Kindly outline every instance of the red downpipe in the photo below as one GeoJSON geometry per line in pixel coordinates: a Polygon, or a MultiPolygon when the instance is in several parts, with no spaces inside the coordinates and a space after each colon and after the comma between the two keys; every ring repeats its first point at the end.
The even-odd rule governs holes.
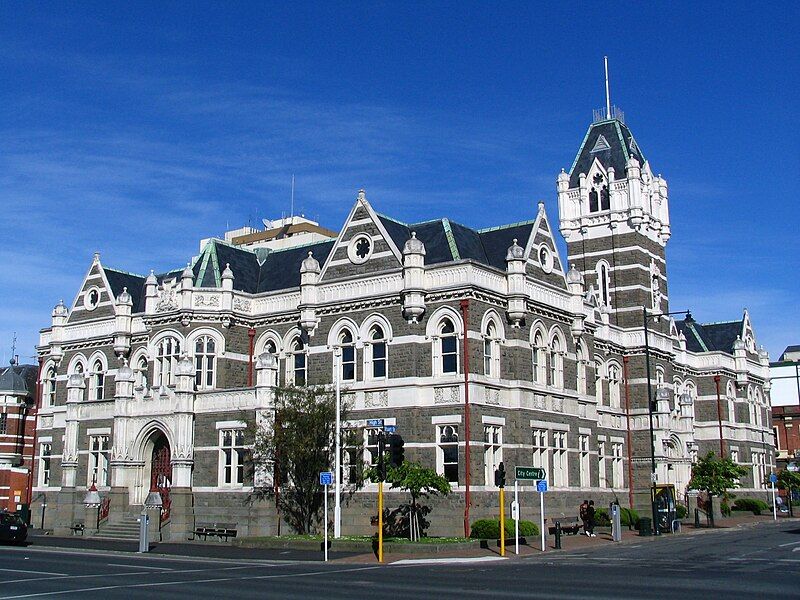
{"type": "Polygon", "coordinates": [[[247,379],[248,383],[247,382],[248,387],[253,387],[253,369],[254,347],[254,339],[256,334],[256,330],[252,327],[248,329],[249,345],[248,377],[247,379]]]}
{"type": "Polygon", "coordinates": [[[716,397],[718,416],[718,422],[720,441],[720,457],[724,458],[725,454],[722,422],[721,411],[720,386],[720,376],[715,374],[714,379],[716,390],[716,397]]]}
{"type": "MultiPolygon", "coordinates": [[[[28,476],[27,495],[27,503],[29,507],[28,515],[31,520],[30,505],[32,501],[32,491],[37,439],[37,428],[38,412],[41,405],[42,393],[41,377],[43,368],[44,360],[41,356],[38,359],[38,371],[36,384],[33,417],[33,435],[30,464],[28,476]]],[[[23,450],[24,444],[25,426],[23,426],[23,450]]]]}
{"type": "Polygon", "coordinates": [[[470,439],[470,414],[469,391],[469,365],[468,342],[468,314],[469,300],[465,299],[460,301],[460,306],[462,314],[463,334],[463,357],[464,379],[465,392],[464,396],[465,406],[464,410],[465,424],[465,498],[464,525],[464,537],[468,538],[470,534],[470,511],[471,499],[470,484],[471,480],[470,473],[471,462],[470,439]]]}
{"type": "Polygon", "coordinates": [[[628,467],[629,507],[632,511],[634,507],[633,477],[631,425],[630,418],[630,410],[629,385],[628,370],[629,356],[623,356],[623,376],[625,384],[625,402],[627,430],[627,453],[628,467]]]}

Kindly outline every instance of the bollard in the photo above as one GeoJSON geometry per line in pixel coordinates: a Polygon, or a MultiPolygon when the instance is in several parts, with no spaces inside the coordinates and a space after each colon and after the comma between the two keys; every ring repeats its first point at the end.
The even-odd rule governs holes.
{"type": "Polygon", "coordinates": [[[700,525],[699,510],[696,508],[694,511],[694,527],[699,529],[700,525]]]}
{"type": "Polygon", "coordinates": [[[558,519],[555,523],[555,542],[554,549],[562,549],[561,542],[561,536],[562,532],[560,522],[558,519]]]}
{"type": "Polygon", "coordinates": [[[620,542],[622,538],[621,521],[620,506],[613,502],[610,506],[611,511],[612,531],[612,540],[616,542],[620,542]]]}
{"type": "Polygon", "coordinates": [[[149,552],[148,530],[147,531],[148,523],[148,516],[146,510],[143,509],[139,518],[139,553],[145,553],[149,552]]]}

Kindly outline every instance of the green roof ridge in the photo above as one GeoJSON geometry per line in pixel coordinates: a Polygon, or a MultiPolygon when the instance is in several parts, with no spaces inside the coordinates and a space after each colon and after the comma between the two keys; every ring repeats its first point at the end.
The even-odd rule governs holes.
{"type": "Polygon", "coordinates": [[[107,270],[130,276],[136,277],[144,279],[146,278],[146,276],[116,268],[102,265],[103,270],[107,270]]]}
{"type": "Polygon", "coordinates": [[[446,237],[452,254],[453,260],[460,260],[460,256],[455,240],[453,233],[451,228],[449,219],[445,218],[441,220],[442,222],[446,237]]]}
{"type": "Polygon", "coordinates": [[[693,324],[691,323],[686,323],[687,327],[691,330],[699,344],[700,344],[704,351],[708,352],[709,350],[707,346],[697,332],[693,324]]]}
{"type": "Polygon", "coordinates": [[[531,225],[535,224],[536,220],[528,220],[509,224],[490,227],[475,230],[478,234],[484,233],[521,226],[526,225],[531,225]]]}

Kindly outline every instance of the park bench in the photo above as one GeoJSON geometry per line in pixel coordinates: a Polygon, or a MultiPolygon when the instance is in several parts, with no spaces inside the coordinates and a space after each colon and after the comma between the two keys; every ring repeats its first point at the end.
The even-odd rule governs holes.
{"type": "Polygon", "coordinates": [[[189,539],[200,539],[207,540],[209,536],[219,538],[217,539],[226,541],[229,539],[237,536],[237,529],[235,528],[235,524],[221,524],[215,523],[213,524],[196,526],[193,532],[194,537],[189,539]]]}
{"type": "Polygon", "coordinates": [[[73,535],[81,535],[81,537],[84,533],[85,528],[84,524],[80,522],[75,522],[70,528],[71,532],[72,530],[73,535]]]}
{"type": "MultiPolygon", "coordinates": [[[[577,535],[582,528],[582,524],[577,521],[571,521],[563,522],[563,520],[560,524],[562,534],[567,535],[577,535]]],[[[548,533],[551,535],[555,535],[556,531],[556,526],[551,524],[548,528],[548,533]]]]}

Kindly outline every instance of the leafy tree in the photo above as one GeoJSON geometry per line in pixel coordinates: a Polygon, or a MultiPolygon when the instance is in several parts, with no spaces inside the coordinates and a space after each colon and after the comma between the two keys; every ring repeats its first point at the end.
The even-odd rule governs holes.
{"type": "MultiPolygon", "coordinates": [[[[320,514],[324,499],[324,487],[319,485],[319,472],[333,469],[335,453],[335,427],[336,407],[335,392],[328,386],[290,387],[275,388],[275,412],[254,427],[254,445],[251,455],[252,469],[259,475],[250,500],[277,499],[277,506],[282,516],[297,533],[310,533],[320,521],[320,514]],[[272,482],[263,481],[266,475],[272,475],[272,482]]],[[[361,457],[363,452],[360,436],[353,430],[342,429],[342,445],[350,456],[361,457]]],[[[351,495],[363,482],[359,460],[355,479],[342,489],[351,495]]],[[[350,411],[350,405],[342,398],[341,421],[346,421],[350,411]]]]}
{"type": "MultiPolygon", "coordinates": [[[[407,491],[411,496],[411,503],[408,511],[409,537],[413,542],[419,539],[425,524],[420,522],[420,518],[430,511],[425,507],[420,507],[419,503],[420,499],[433,495],[447,496],[451,491],[451,487],[446,477],[440,475],[433,469],[427,468],[416,462],[405,461],[398,467],[390,467],[387,471],[387,482],[391,484],[392,489],[401,489],[407,491]]],[[[372,479],[377,479],[377,474],[374,469],[369,472],[372,479]]]]}
{"type": "Polygon", "coordinates": [[[784,469],[777,474],[778,480],[776,484],[779,488],[787,491],[790,516],[793,516],[793,492],[800,490],[800,472],[795,472],[784,469]]]}
{"type": "MultiPolygon", "coordinates": [[[[709,452],[706,456],[699,459],[692,469],[692,476],[688,488],[706,491],[709,495],[709,502],[713,503],[712,497],[717,496],[723,498],[723,504],[727,504],[730,495],[728,491],[739,487],[739,479],[745,477],[748,469],[735,463],[729,458],[717,458],[714,452],[709,452]]],[[[711,513],[713,514],[713,507],[711,513]]]]}

